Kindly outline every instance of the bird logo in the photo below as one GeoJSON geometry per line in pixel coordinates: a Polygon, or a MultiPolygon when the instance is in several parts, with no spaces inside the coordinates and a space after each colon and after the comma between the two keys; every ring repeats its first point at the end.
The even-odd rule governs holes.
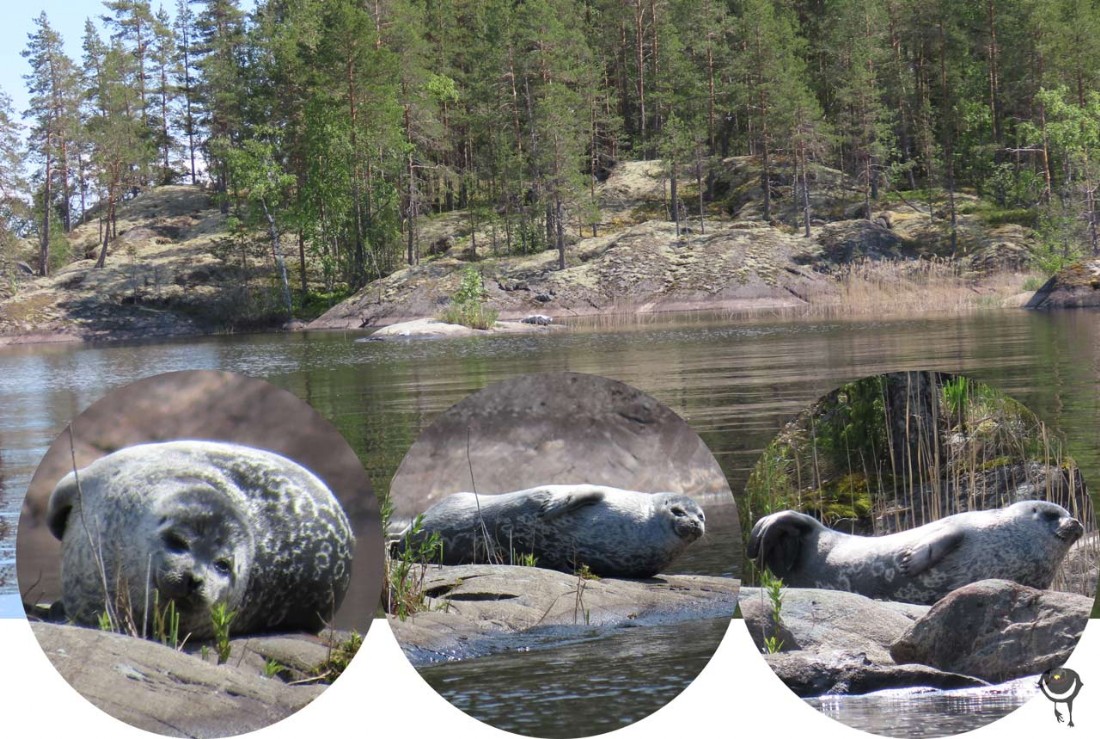
{"type": "Polygon", "coordinates": [[[1047,670],[1041,675],[1038,685],[1045,696],[1054,703],[1055,718],[1059,723],[1063,723],[1063,717],[1058,708],[1058,703],[1065,703],[1068,709],[1069,719],[1068,726],[1073,728],[1072,704],[1083,685],[1078,674],[1073,670],[1063,667],[1047,670]]]}

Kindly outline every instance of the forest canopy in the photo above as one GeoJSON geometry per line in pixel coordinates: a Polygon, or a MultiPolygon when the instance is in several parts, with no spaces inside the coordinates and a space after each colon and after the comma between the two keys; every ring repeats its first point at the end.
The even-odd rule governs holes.
{"type": "MultiPolygon", "coordinates": [[[[891,192],[941,199],[945,229],[955,225],[955,192],[970,191],[1037,227],[1039,264],[1050,269],[1099,248],[1096,197],[1100,154],[1100,0],[293,0],[261,0],[247,13],[236,0],[178,0],[171,12],[146,0],[105,0],[101,23],[87,22],[80,59],[70,58],[45,13],[38,17],[23,52],[30,103],[24,114],[0,93],[0,248],[20,237],[37,244],[39,274],[57,265],[59,238],[86,218],[102,222],[101,266],[108,254],[116,205],[151,185],[205,182],[240,225],[291,240],[323,267],[326,284],[350,290],[420,259],[419,215],[463,209],[474,222],[494,222],[515,254],[557,248],[564,266],[565,231],[599,223],[594,186],[620,160],[664,159],[674,186],[678,171],[698,180],[701,197],[713,197],[711,175],[721,158],[748,154],[759,159],[765,184],[782,171],[808,188],[807,170],[818,163],[842,170],[862,190],[867,209],[891,192]]],[[[763,215],[773,219],[769,185],[764,187],[763,215]]]]}

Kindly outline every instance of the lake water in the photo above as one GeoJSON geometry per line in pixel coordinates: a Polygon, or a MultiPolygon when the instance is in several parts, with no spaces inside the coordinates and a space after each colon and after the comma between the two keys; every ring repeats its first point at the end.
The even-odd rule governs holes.
{"type": "MultiPolygon", "coordinates": [[[[14,530],[22,495],[37,461],[68,420],[111,389],[148,375],[183,369],[223,369],[266,379],[304,398],[336,424],[361,457],[377,491],[383,491],[407,448],[434,416],[473,391],[492,382],[525,373],[568,370],[605,375],[635,385],[671,407],[691,423],[714,452],[736,494],[740,492],[757,455],[785,421],[821,395],[845,381],[886,371],[930,369],[966,374],[996,386],[1026,404],[1065,439],[1086,480],[1100,480],[1100,312],[1042,313],[1013,311],[905,321],[734,321],[692,314],[609,330],[591,326],[556,334],[392,343],[354,343],[359,334],[337,333],[218,337],[146,345],[13,347],[0,349],[0,517],[14,530]]],[[[476,670],[446,665],[434,667],[430,681],[473,715],[492,720],[495,716],[476,670]]],[[[635,718],[655,710],[688,683],[708,658],[701,653],[678,667],[661,661],[669,681],[658,681],[660,694],[624,695],[621,711],[635,718]]],[[[13,576],[13,530],[0,546],[0,612],[8,616],[21,615],[13,576]]],[[[549,724],[497,725],[521,733],[547,733],[549,724]]],[[[551,735],[570,736],[568,725],[551,735]]],[[[535,689],[512,683],[508,690],[535,689]]],[[[714,645],[724,631],[714,629],[714,645]]],[[[614,644],[619,651],[637,648],[614,644]]]]}

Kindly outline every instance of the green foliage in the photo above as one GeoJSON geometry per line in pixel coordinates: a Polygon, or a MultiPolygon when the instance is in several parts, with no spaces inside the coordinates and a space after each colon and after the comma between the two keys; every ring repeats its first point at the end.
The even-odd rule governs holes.
{"type": "Polygon", "coordinates": [[[943,398],[950,418],[961,427],[965,425],[966,415],[970,399],[970,388],[968,379],[964,376],[957,376],[946,381],[942,387],[943,398]]]}
{"type": "Polygon", "coordinates": [[[223,664],[227,662],[231,654],[230,633],[230,626],[237,613],[229,610],[227,604],[218,602],[211,609],[211,619],[214,633],[215,647],[218,657],[218,664],[223,664]]]}
{"type": "Polygon", "coordinates": [[[277,661],[275,658],[267,658],[263,667],[263,675],[268,678],[273,678],[278,676],[282,672],[286,670],[286,666],[277,661]]]}
{"type": "Polygon", "coordinates": [[[782,606],[784,595],[784,584],[782,579],[776,577],[765,567],[760,574],[761,588],[770,605],[769,619],[771,626],[771,634],[764,633],[765,654],[776,654],[782,650],[783,642],[779,637],[779,631],[782,625],[782,606]]]}
{"type": "Polygon", "coordinates": [[[161,608],[159,600],[159,591],[153,591],[153,637],[165,646],[175,649],[180,646],[180,635],[179,631],[180,617],[174,600],[170,600],[161,608]]]}
{"type": "Polygon", "coordinates": [[[331,683],[343,673],[357,653],[363,642],[363,637],[353,630],[345,639],[338,643],[330,646],[329,652],[325,660],[313,668],[312,673],[315,678],[331,683]]]}
{"type": "Polygon", "coordinates": [[[600,580],[601,578],[593,572],[587,564],[583,564],[576,570],[576,575],[582,580],[586,580],[591,581],[596,580],[600,580]]]}
{"type": "MultiPolygon", "coordinates": [[[[423,535],[423,517],[421,513],[413,522],[403,537],[403,547],[396,560],[392,560],[387,563],[387,612],[403,621],[409,616],[424,609],[427,602],[427,597],[423,590],[424,568],[428,563],[437,562],[442,556],[443,544],[437,532],[433,532],[429,535],[423,535]]],[[[392,506],[388,512],[384,510],[384,519],[392,512],[392,506]]]]}
{"type": "Polygon", "coordinates": [[[443,312],[440,317],[442,321],[482,330],[489,329],[495,324],[498,312],[487,308],[483,304],[488,295],[483,286],[481,276],[475,267],[470,265],[463,269],[460,285],[451,298],[451,303],[443,312]]]}

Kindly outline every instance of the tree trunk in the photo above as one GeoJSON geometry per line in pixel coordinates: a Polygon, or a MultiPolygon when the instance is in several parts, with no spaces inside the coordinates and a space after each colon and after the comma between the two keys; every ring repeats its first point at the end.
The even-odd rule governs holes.
{"type": "Polygon", "coordinates": [[[699,202],[699,219],[700,235],[705,233],[704,193],[702,173],[702,162],[700,158],[696,158],[696,174],[697,186],[699,194],[698,198],[699,202]]]}
{"type": "Polygon", "coordinates": [[[279,274],[288,319],[293,318],[293,310],[288,275],[284,258],[281,251],[280,235],[275,218],[269,209],[265,199],[261,198],[260,202],[269,227],[269,233],[272,244],[273,256],[276,268],[279,274]]]}
{"type": "Polygon", "coordinates": [[[50,226],[50,213],[52,196],[51,189],[51,173],[50,137],[47,132],[47,137],[45,157],[45,172],[43,198],[42,228],[40,236],[39,255],[39,276],[47,276],[49,272],[50,226]]]}
{"type": "Polygon", "coordinates": [[[558,253],[558,267],[560,271],[566,269],[565,258],[565,249],[563,207],[562,201],[560,195],[556,195],[556,218],[556,237],[558,253]]]}
{"type": "Polygon", "coordinates": [[[112,234],[112,229],[111,225],[115,217],[115,210],[116,198],[115,187],[110,187],[108,193],[108,201],[106,211],[106,217],[101,248],[96,262],[94,268],[99,269],[104,267],[107,253],[112,234]]]}
{"type": "Polygon", "coordinates": [[[680,211],[678,197],[676,162],[672,161],[670,168],[670,195],[672,218],[675,225],[675,233],[678,238],[680,235],[680,211]]]}
{"type": "Polygon", "coordinates": [[[303,305],[308,295],[308,287],[304,233],[300,230],[298,232],[298,245],[301,287],[301,294],[303,305]]]}

